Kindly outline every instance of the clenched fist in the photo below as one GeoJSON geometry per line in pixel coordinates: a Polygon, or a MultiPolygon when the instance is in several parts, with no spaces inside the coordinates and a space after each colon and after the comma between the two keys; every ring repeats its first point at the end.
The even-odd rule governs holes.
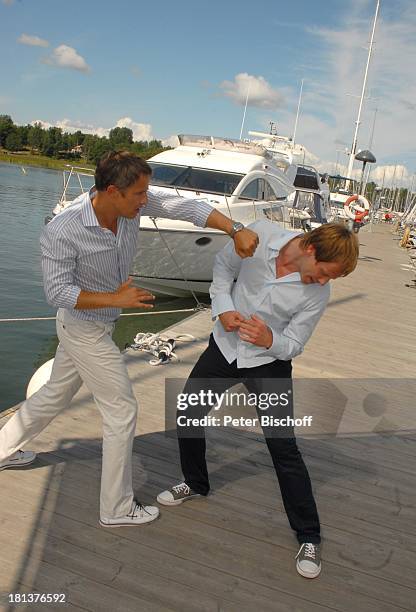
{"type": "Polygon", "coordinates": [[[245,228],[235,234],[233,238],[236,252],[241,258],[252,257],[259,243],[259,239],[257,233],[247,228],[245,228]]]}

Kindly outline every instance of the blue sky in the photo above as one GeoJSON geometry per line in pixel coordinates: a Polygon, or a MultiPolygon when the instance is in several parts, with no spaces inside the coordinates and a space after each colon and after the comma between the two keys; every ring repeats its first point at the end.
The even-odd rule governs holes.
{"type": "MultiPolygon", "coordinates": [[[[337,154],[341,163],[347,162],[343,149],[351,144],[358,100],[345,94],[359,94],[366,58],[367,46],[376,0],[299,0],[291,3],[275,0],[259,0],[255,3],[228,0],[207,2],[184,0],[151,2],[95,0],[0,0],[0,45],[2,61],[1,74],[0,113],[10,113],[17,124],[36,120],[70,129],[78,128],[102,134],[119,123],[133,128],[136,137],[168,139],[177,132],[202,133],[238,137],[248,85],[251,91],[245,129],[267,130],[269,121],[276,121],[282,134],[291,135],[300,81],[306,79],[297,140],[305,145],[316,163],[322,165],[334,164],[337,154]]],[[[401,164],[405,181],[416,168],[415,140],[416,86],[413,67],[416,57],[416,11],[411,0],[382,0],[380,18],[376,36],[376,51],[370,73],[369,90],[372,99],[367,101],[360,130],[360,148],[368,147],[375,109],[378,108],[373,148],[381,168],[401,164]]]]}

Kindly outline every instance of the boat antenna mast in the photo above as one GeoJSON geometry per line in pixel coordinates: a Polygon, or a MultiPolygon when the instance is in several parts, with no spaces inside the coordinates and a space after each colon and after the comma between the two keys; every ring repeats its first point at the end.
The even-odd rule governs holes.
{"type": "MultiPolygon", "coordinates": [[[[357,117],[354,135],[351,148],[347,174],[348,179],[352,180],[352,171],[357,147],[358,133],[361,120],[361,115],[363,104],[366,87],[369,68],[373,47],[374,39],[380,4],[380,0],[377,0],[376,10],[372,30],[366,66],[364,76],[361,95],[357,117]]],[[[349,180],[348,185],[349,187],[349,180]]]]}
{"type": "Polygon", "coordinates": [[[298,102],[296,117],[295,122],[293,135],[292,139],[293,147],[295,147],[296,135],[301,104],[302,96],[303,89],[304,79],[301,80],[301,85],[298,102]]]}
{"type": "Polygon", "coordinates": [[[246,97],[244,111],[241,126],[239,139],[241,140],[242,138],[243,131],[245,120],[247,109],[250,91],[251,85],[251,80],[249,80],[248,84],[247,93],[246,97]]]}

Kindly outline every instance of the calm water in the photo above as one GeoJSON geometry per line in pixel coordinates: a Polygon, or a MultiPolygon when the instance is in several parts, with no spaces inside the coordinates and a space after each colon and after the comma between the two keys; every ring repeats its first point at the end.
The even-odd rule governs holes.
{"type": "MultiPolygon", "coordinates": [[[[51,213],[61,194],[62,184],[62,172],[28,167],[25,175],[19,166],[0,163],[0,227],[2,232],[0,242],[0,318],[52,316],[56,313],[46,302],[43,290],[40,262],[39,237],[44,224],[44,218],[51,213]]],[[[57,343],[54,320],[39,322],[0,323],[0,411],[9,408],[24,399],[27,385],[33,372],[45,361],[53,355],[57,343]]],[[[184,315],[177,314],[143,317],[126,317],[117,324],[115,339],[120,346],[132,341],[136,331],[157,331],[180,320],[184,315]]],[[[194,305],[192,300],[182,300],[174,298],[158,299],[159,309],[189,308],[194,305]]],[[[76,190],[73,195],[79,195],[76,190]]]]}

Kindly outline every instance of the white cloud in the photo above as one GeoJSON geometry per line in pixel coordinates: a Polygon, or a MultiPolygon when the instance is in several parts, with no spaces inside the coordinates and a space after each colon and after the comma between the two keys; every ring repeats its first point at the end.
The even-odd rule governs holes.
{"type": "Polygon", "coordinates": [[[31,46],[48,47],[50,43],[46,40],[39,37],[38,36],[30,35],[24,33],[20,35],[20,36],[17,40],[19,43],[31,46]]]}
{"type": "Polygon", "coordinates": [[[110,130],[107,128],[99,127],[79,121],[73,121],[66,119],[59,120],[54,123],[38,119],[31,121],[31,125],[34,125],[36,123],[40,124],[44,129],[48,129],[51,127],[57,127],[61,128],[63,132],[73,133],[79,130],[87,134],[94,134],[100,136],[108,136],[110,130]]]}
{"type": "Polygon", "coordinates": [[[283,96],[279,90],[273,88],[262,76],[255,76],[244,73],[240,73],[235,76],[233,81],[223,81],[220,85],[224,96],[231,98],[237,105],[245,105],[247,97],[247,93],[249,93],[248,102],[249,106],[267,109],[275,109],[283,104],[283,96]]]}
{"type": "Polygon", "coordinates": [[[53,51],[49,57],[45,58],[44,62],[58,67],[71,69],[86,73],[90,72],[90,68],[83,57],[79,55],[75,49],[69,46],[62,44],[53,50],[53,51]]]}
{"type": "Polygon", "coordinates": [[[152,127],[150,124],[138,123],[129,117],[125,117],[118,120],[115,127],[125,127],[131,129],[133,132],[133,141],[148,141],[153,139],[154,137],[152,134],[152,127]]]}
{"type": "Polygon", "coordinates": [[[384,180],[384,187],[391,187],[399,184],[405,186],[410,186],[412,177],[408,170],[404,165],[399,164],[397,165],[385,165],[377,166],[371,170],[370,180],[375,180],[380,186],[384,180]]]}
{"type": "MultiPolygon", "coordinates": [[[[124,117],[119,119],[113,127],[126,127],[132,129],[133,133],[133,139],[136,141],[142,140],[149,141],[155,139],[160,139],[164,146],[169,146],[173,147],[178,146],[179,142],[176,135],[172,135],[164,139],[157,137],[153,134],[152,126],[149,124],[135,122],[131,117],[124,117]]],[[[73,133],[79,130],[87,134],[94,134],[101,137],[108,136],[111,128],[102,127],[76,120],[72,120],[65,118],[53,123],[39,119],[31,121],[31,126],[38,122],[45,129],[52,127],[60,127],[65,132],[73,133]]]]}

